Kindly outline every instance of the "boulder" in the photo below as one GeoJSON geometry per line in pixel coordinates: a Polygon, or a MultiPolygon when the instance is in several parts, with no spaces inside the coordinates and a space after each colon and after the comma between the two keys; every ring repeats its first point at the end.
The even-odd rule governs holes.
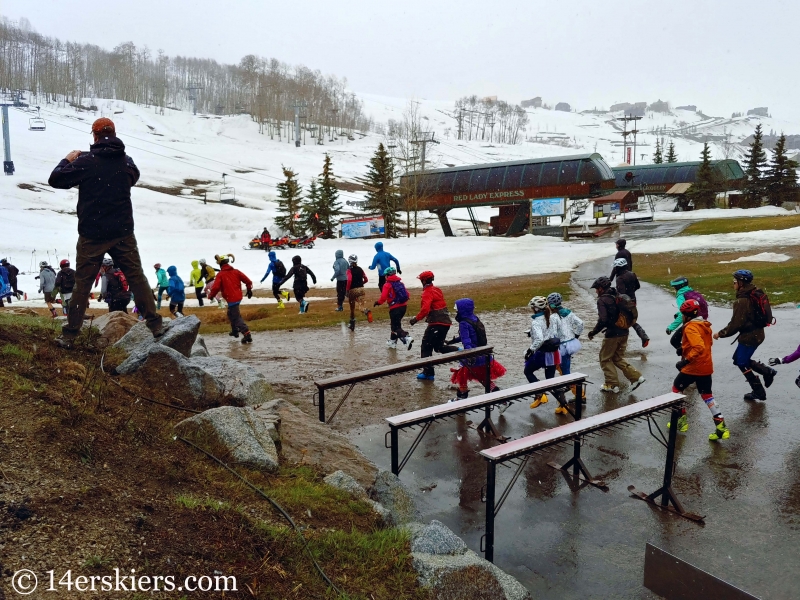
{"type": "Polygon", "coordinates": [[[357,498],[366,499],[367,495],[366,491],[354,478],[343,471],[339,470],[325,477],[322,481],[331,486],[348,492],[357,498]]]}
{"type": "Polygon", "coordinates": [[[408,528],[411,533],[411,552],[416,553],[439,555],[460,555],[466,553],[468,549],[467,544],[440,521],[434,520],[426,526],[417,524],[413,524],[408,528]]]}
{"type": "Polygon", "coordinates": [[[349,475],[365,488],[371,487],[378,473],[377,466],[362,455],[350,440],[283,399],[277,399],[256,408],[256,413],[265,416],[273,414],[280,416],[281,455],[287,462],[309,464],[317,467],[324,473],[331,473],[340,470],[349,475]]]}
{"type": "Polygon", "coordinates": [[[279,467],[277,449],[264,424],[257,416],[252,407],[244,407],[222,406],[217,408],[210,409],[182,421],[175,426],[176,433],[218,456],[224,456],[236,464],[252,469],[274,473],[279,467]]]}
{"type": "Polygon", "coordinates": [[[372,498],[383,505],[391,515],[390,524],[397,526],[419,520],[419,514],[411,494],[397,476],[388,471],[381,471],[377,476],[372,487],[372,498]]]}
{"type": "Polygon", "coordinates": [[[169,321],[165,325],[165,334],[158,339],[154,338],[144,322],[138,323],[114,346],[126,351],[129,355],[116,369],[117,374],[129,374],[141,368],[147,358],[149,349],[154,345],[166,346],[177,351],[185,357],[189,357],[200,327],[200,319],[194,315],[169,321]]]}
{"type": "Polygon", "coordinates": [[[448,554],[442,555],[412,552],[412,565],[417,573],[420,585],[430,588],[433,596],[438,600],[462,600],[466,598],[473,600],[531,600],[530,593],[514,578],[468,549],[464,554],[448,554]]]}
{"type": "Polygon", "coordinates": [[[209,357],[210,354],[205,343],[204,338],[200,335],[198,335],[193,346],[192,347],[190,353],[190,357],[209,357]]]}
{"type": "Polygon", "coordinates": [[[257,405],[266,402],[272,398],[272,391],[264,375],[248,365],[233,359],[221,356],[212,357],[192,357],[191,362],[216,378],[222,386],[225,397],[230,399],[228,403],[236,405],[257,405]]]}
{"type": "Polygon", "coordinates": [[[92,321],[92,325],[99,330],[101,339],[105,340],[105,344],[100,347],[104,347],[116,344],[122,338],[138,323],[138,319],[134,316],[121,311],[112,312],[104,314],[92,321]]]}

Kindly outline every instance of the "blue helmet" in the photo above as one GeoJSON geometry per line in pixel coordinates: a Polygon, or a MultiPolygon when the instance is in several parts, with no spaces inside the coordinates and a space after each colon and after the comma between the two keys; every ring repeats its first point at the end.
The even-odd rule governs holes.
{"type": "Polygon", "coordinates": [[[751,283],[754,278],[753,274],[750,270],[742,269],[734,272],[733,275],[734,279],[747,283],[751,283]]]}
{"type": "Polygon", "coordinates": [[[562,303],[562,294],[555,292],[548,295],[546,300],[547,300],[548,305],[555,307],[560,307],[562,303]]]}

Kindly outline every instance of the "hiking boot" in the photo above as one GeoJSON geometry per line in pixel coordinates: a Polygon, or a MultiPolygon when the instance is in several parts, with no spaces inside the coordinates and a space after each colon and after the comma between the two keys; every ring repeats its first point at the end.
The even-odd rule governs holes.
{"type": "Polygon", "coordinates": [[[353,331],[354,331],[356,322],[355,319],[350,319],[349,326],[350,330],[353,331]]]}
{"type": "Polygon", "coordinates": [[[419,373],[416,377],[417,380],[423,380],[434,381],[435,379],[435,375],[428,375],[424,373],[419,373]]]}
{"type": "Polygon", "coordinates": [[[645,338],[643,339],[642,340],[642,347],[645,348],[649,346],[650,340],[649,338],[645,338]]]}
{"type": "Polygon", "coordinates": [[[309,302],[304,300],[303,299],[302,306],[302,311],[303,313],[307,313],[309,309],[309,302]]]}
{"type": "Polygon", "coordinates": [[[634,391],[643,384],[646,380],[644,376],[640,376],[636,381],[632,382],[631,383],[630,390],[628,391],[632,392],[634,391]]]}
{"type": "Polygon", "coordinates": [[[279,300],[278,303],[277,308],[280,309],[285,309],[285,306],[283,300],[279,300]]]}
{"type": "Polygon", "coordinates": [[[600,389],[601,392],[615,393],[619,393],[620,388],[618,387],[620,386],[614,385],[604,384],[600,389]]]}
{"type": "Polygon", "coordinates": [[[161,338],[166,332],[167,331],[167,327],[166,325],[162,323],[162,325],[156,330],[151,330],[151,332],[155,340],[156,339],[161,338]]]}
{"type": "Polygon", "coordinates": [[[284,300],[284,301],[288,301],[290,298],[290,293],[287,291],[282,291],[279,293],[283,296],[284,300]]]}
{"type": "Polygon", "coordinates": [[[559,406],[554,410],[555,414],[565,414],[563,415],[569,414],[569,412],[565,406],[559,406]]]}
{"type": "Polygon", "coordinates": [[[767,399],[765,390],[757,376],[752,375],[752,378],[748,378],[748,383],[750,384],[752,391],[744,395],[744,400],[751,401],[760,400],[764,401],[767,399]]]}
{"type": "Polygon", "coordinates": [[[548,402],[548,398],[546,394],[545,395],[544,393],[539,396],[536,397],[534,401],[530,404],[530,408],[533,409],[537,408],[540,405],[548,402]]]}
{"type": "Polygon", "coordinates": [[[468,391],[463,392],[459,391],[457,391],[456,398],[453,398],[449,399],[447,403],[450,403],[469,398],[468,397],[469,393],[468,391]]]}
{"type": "Polygon", "coordinates": [[[723,439],[729,439],[730,435],[730,432],[725,423],[724,419],[716,425],[715,429],[709,436],[709,441],[717,441],[723,439]]]}
{"type": "Polygon", "coordinates": [[[252,337],[250,332],[246,332],[248,333],[244,334],[243,338],[241,341],[242,344],[249,344],[253,342],[252,337]]]}
{"type": "Polygon", "coordinates": [[[239,331],[237,330],[233,330],[228,333],[229,337],[230,336],[237,338],[239,337],[239,331]]]}
{"type": "Polygon", "coordinates": [[[387,347],[390,349],[397,349],[397,340],[388,340],[387,343],[387,347]]]}
{"type": "Polygon", "coordinates": [[[74,338],[69,338],[62,335],[55,339],[55,343],[58,347],[66,350],[70,350],[74,349],[74,338]]]}
{"type": "MultiPolygon", "coordinates": [[[[677,428],[678,432],[684,433],[688,431],[688,419],[687,415],[683,414],[678,418],[677,428]]],[[[671,422],[667,422],[667,428],[669,429],[671,426],[671,422]]]]}

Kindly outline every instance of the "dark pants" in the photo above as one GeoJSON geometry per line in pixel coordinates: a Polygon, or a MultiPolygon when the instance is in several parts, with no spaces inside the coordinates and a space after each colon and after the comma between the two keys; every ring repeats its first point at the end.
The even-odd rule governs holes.
{"type": "Polygon", "coordinates": [[[347,280],[337,280],[336,286],[337,300],[337,306],[342,307],[346,295],[347,287],[347,280]]]}
{"type": "Polygon", "coordinates": [[[272,285],[272,289],[273,295],[280,303],[282,301],[282,297],[280,291],[280,282],[277,282],[273,281],[272,285]]]}
{"type": "Polygon", "coordinates": [[[694,383],[695,383],[699,394],[712,394],[712,375],[693,375],[680,372],[675,379],[672,386],[680,392],[682,392],[694,383]]]}
{"type": "Polygon", "coordinates": [[[406,313],[407,307],[405,306],[395,308],[391,308],[389,312],[391,327],[391,340],[401,339],[405,339],[408,334],[409,333],[402,329],[402,319],[406,313]]]}
{"type": "Polygon", "coordinates": [[[228,305],[227,314],[233,331],[238,331],[244,334],[249,333],[249,328],[241,316],[240,311],[240,304],[228,305]]]}
{"type": "Polygon", "coordinates": [[[177,312],[183,313],[184,303],[184,302],[173,303],[171,302],[169,306],[169,309],[170,313],[174,314],[177,312]]]}
{"type": "Polygon", "coordinates": [[[293,291],[296,299],[298,303],[302,303],[306,293],[307,293],[308,289],[306,288],[293,288],[293,291]]]}
{"type": "Polygon", "coordinates": [[[14,295],[18,297],[24,293],[19,291],[17,285],[17,279],[18,278],[14,277],[13,278],[9,277],[9,284],[11,287],[13,291],[14,295]]]}
{"type": "Polygon", "coordinates": [[[205,296],[203,293],[203,287],[195,287],[195,294],[198,301],[198,303],[200,307],[204,306],[203,299],[205,296]]]}
{"type": "Polygon", "coordinates": [[[152,331],[158,331],[162,325],[162,317],[158,314],[149,284],[143,271],[135,236],[131,235],[111,240],[92,240],[79,236],[76,251],[76,280],[70,305],[67,325],[62,328],[62,335],[67,338],[75,338],[80,331],[88,305],[89,294],[106,253],[110,255],[115,265],[121,269],[135,298],[135,304],[140,315],[146,320],[148,328],[152,331]]]}
{"type": "MultiPolygon", "coordinates": [[[[531,383],[539,381],[534,372],[540,368],[536,365],[534,360],[528,360],[525,364],[524,373],[528,382],[531,383]]],[[[555,365],[552,366],[544,366],[545,379],[549,379],[555,377],[556,367],[555,365]]]]}
{"type": "Polygon", "coordinates": [[[127,315],[127,308],[131,299],[126,299],[124,300],[113,300],[108,303],[109,312],[125,312],[127,315]]]}
{"type": "Polygon", "coordinates": [[[158,289],[157,296],[156,309],[161,309],[162,295],[167,292],[168,288],[169,287],[159,286],[158,289]]]}
{"type": "MultiPolygon", "coordinates": [[[[431,357],[434,351],[443,354],[457,351],[457,346],[444,345],[450,326],[448,325],[428,325],[423,336],[421,343],[421,358],[431,357]]],[[[424,367],[423,373],[428,376],[433,376],[435,373],[433,367],[424,367]]]]}
{"type": "Polygon", "coordinates": [[[382,291],[384,286],[386,282],[386,278],[383,274],[379,274],[378,283],[379,290],[381,290],[382,291]]]}

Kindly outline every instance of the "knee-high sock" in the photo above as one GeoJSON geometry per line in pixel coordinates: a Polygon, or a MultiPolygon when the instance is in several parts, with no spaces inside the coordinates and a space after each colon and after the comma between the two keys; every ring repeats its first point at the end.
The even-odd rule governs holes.
{"type": "Polygon", "coordinates": [[[710,411],[715,422],[716,423],[722,422],[724,420],[720,409],[714,398],[713,394],[701,394],[701,398],[703,399],[710,411]]]}

